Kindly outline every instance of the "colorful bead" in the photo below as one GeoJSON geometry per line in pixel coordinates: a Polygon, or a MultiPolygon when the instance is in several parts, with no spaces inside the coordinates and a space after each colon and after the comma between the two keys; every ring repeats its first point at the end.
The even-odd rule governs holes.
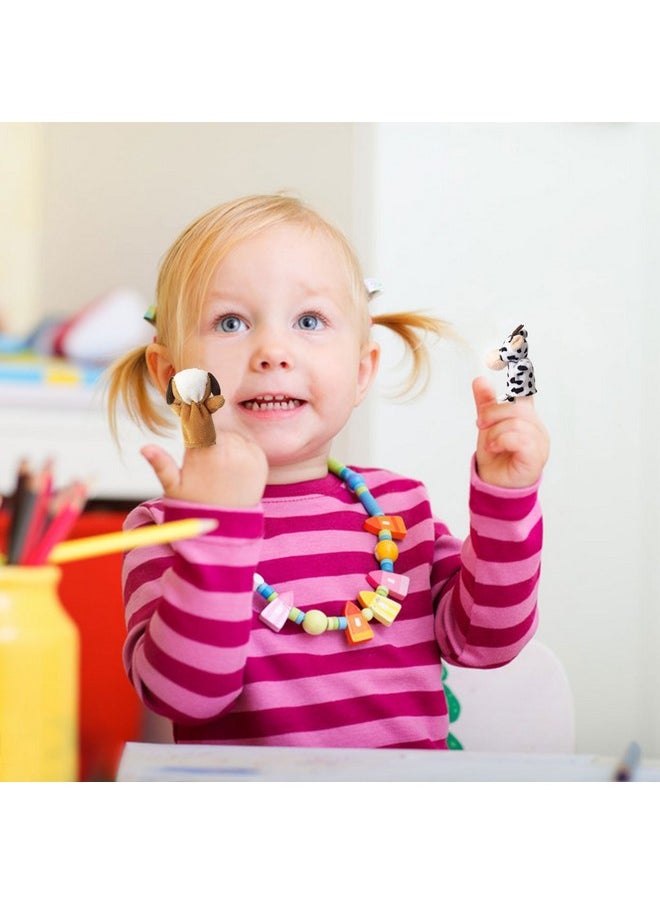
{"type": "Polygon", "coordinates": [[[377,560],[382,563],[386,560],[388,560],[393,563],[398,557],[398,549],[395,543],[391,540],[380,540],[375,547],[374,554],[377,560]]]}
{"type": "Polygon", "coordinates": [[[401,604],[391,599],[377,595],[375,600],[371,603],[370,607],[373,612],[375,619],[385,626],[390,626],[401,611],[401,604]]]}
{"type": "Polygon", "coordinates": [[[363,607],[369,607],[373,613],[373,617],[383,625],[390,626],[396,618],[402,608],[400,604],[376,592],[370,591],[361,591],[358,595],[358,600],[363,607]]]}
{"type": "Polygon", "coordinates": [[[292,607],[293,597],[292,593],[286,591],[279,595],[276,592],[274,600],[273,598],[260,613],[259,618],[269,627],[274,631],[279,632],[287,620],[290,611],[292,607]]]}
{"type": "Polygon", "coordinates": [[[369,515],[374,516],[379,516],[383,514],[376,500],[375,499],[365,486],[364,489],[357,493],[358,497],[369,515]]]}
{"type": "Polygon", "coordinates": [[[409,578],[403,575],[386,572],[382,571],[372,571],[367,575],[367,579],[373,587],[383,586],[387,588],[389,596],[399,600],[403,600],[407,594],[409,585],[409,578]]]}
{"type": "Polygon", "coordinates": [[[362,477],[354,472],[350,472],[347,468],[347,475],[345,481],[346,485],[353,491],[359,494],[359,490],[362,486],[366,491],[366,486],[362,477]]]}
{"type": "Polygon", "coordinates": [[[309,635],[319,635],[328,630],[344,630],[349,643],[353,645],[372,639],[374,635],[369,622],[374,619],[387,626],[391,625],[402,608],[395,600],[403,600],[408,590],[409,578],[394,573],[394,563],[398,557],[398,547],[394,541],[405,538],[406,527],[402,517],[385,515],[369,490],[362,476],[333,459],[328,459],[328,467],[356,496],[369,516],[363,524],[364,529],[378,537],[373,553],[380,565],[380,570],[374,570],[367,575],[368,582],[376,589],[362,591],[358,594],[361,610],[351,601],[347,601],[342,616],[328,616],[320,610],[302,611],[293,605],[293,593],[285,592],[280,595],[257,574],[254,575],[254,590],[267,602],[259,617],[275,631],[280,631],[287,619],[298,625],[309,635]]]}
{"type": "Polygon", "coordinates": [[[344,615],[347,620],[346,635],[350,644],[354,645],[372,639],[374,635],[372,630],[368,623],[356,605],[352,601],[347,601],[344,608],[344,615]]]}
{"type": "Polygon", "coordinates": [[[260,575],[255,574],[254,579],[254,588],[265,600],[269,602],[277,597],[277,591],[263,580],[260,575]]]}
{"type": "Polygon", "coordinates": [[[377,535],[383,530],[388,530],[394,539],[403,539],[406,534],[406,528],[404,520],[401,516],[389,516],[382,515],[371,517],[365,521],[363,526],[365,530],[377,535]]]}
{"type": "Polygon", "coordinates": [[[302,627],[305,632],[311,635],[318,635],[324,633],[328,627],[328,618],[325,613],[320,610],[308,610],[305,614],[302,623],[302,627]]]}

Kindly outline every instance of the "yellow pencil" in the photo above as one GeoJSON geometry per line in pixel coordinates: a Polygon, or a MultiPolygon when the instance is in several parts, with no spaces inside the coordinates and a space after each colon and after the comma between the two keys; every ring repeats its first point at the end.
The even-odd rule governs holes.
{"type": "Polygon", "coordinates": [[[138,528],[131,531],[121,531],[64,541],[54,546],[46,561],[51,564],[58,564],[70,561],[118,552],[143,546],[166,543],[207,533],[217,527],[218,523],[215,519],[191,518],[138,528]]]}

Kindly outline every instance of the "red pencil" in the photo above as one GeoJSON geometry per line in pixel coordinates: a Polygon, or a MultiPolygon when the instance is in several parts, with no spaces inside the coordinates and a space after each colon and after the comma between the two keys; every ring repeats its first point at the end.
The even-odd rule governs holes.
{"type": "Polygon", "coordinates": [[[88,489],[86,485],[80,482],[76,482],[70,487],[63,491],[59,506],[51,522],[40,539],[31,552],[26,564],[35,565],[45,564],[52,548],[67,537],[85,505],[88,493],[88,489]]]}

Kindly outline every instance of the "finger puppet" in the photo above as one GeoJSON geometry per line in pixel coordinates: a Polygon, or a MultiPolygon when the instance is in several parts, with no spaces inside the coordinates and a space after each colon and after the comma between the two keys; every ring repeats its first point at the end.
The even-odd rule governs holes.
{"type": "Polygon", "coordinates": [[[528,357],[528,334],[521,323],[504,342],[500,348],[490,353],[486,360],[487,366],[493,370],[507,369],[506,389],[505,394],[500,400],[513,402],[517,399],[537,393],[533,364],[528,357]]]}
{"type": "Polygon", "coordinates": [[[224,405],[225,400],[221,393],[221,388],[216,378],[210,373],[200,369],[190,368],[178,372],[169,380],[166,396],[166,401],[181,419],[184,447],[202,447],[214,445],[216,441],[215,427],[211,415],[224,405]]]}

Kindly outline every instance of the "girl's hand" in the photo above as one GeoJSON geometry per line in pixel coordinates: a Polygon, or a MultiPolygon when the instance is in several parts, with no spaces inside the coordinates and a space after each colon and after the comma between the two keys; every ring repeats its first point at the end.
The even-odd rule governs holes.
{"type": "Polygon", "coordinates": [[[246,508],[256,506],[261,502],[268,474],[268,466],[265,454],[257,444],[234,432],[218,432],[216,445],[197,448],[186,448],[181,468],[164,449],[156,445],[149,445],[142,448],[141,453],[152,467],[162,486],[164,495],[169,498],[223,508],[246,508]]]}
{"type": "Polygon", "coordinates": [[[498,403],[494,391],[485,377],[479,377],[474,380],[472,385],[477,414],[478,437],[476,459],[479,476],[484,482],[497,486],[511,488],[520,488],[532,485],[539,479],[549,454],[549,440],[547,431],[536,414],[533,395],[510,402],[498,403]]]}

